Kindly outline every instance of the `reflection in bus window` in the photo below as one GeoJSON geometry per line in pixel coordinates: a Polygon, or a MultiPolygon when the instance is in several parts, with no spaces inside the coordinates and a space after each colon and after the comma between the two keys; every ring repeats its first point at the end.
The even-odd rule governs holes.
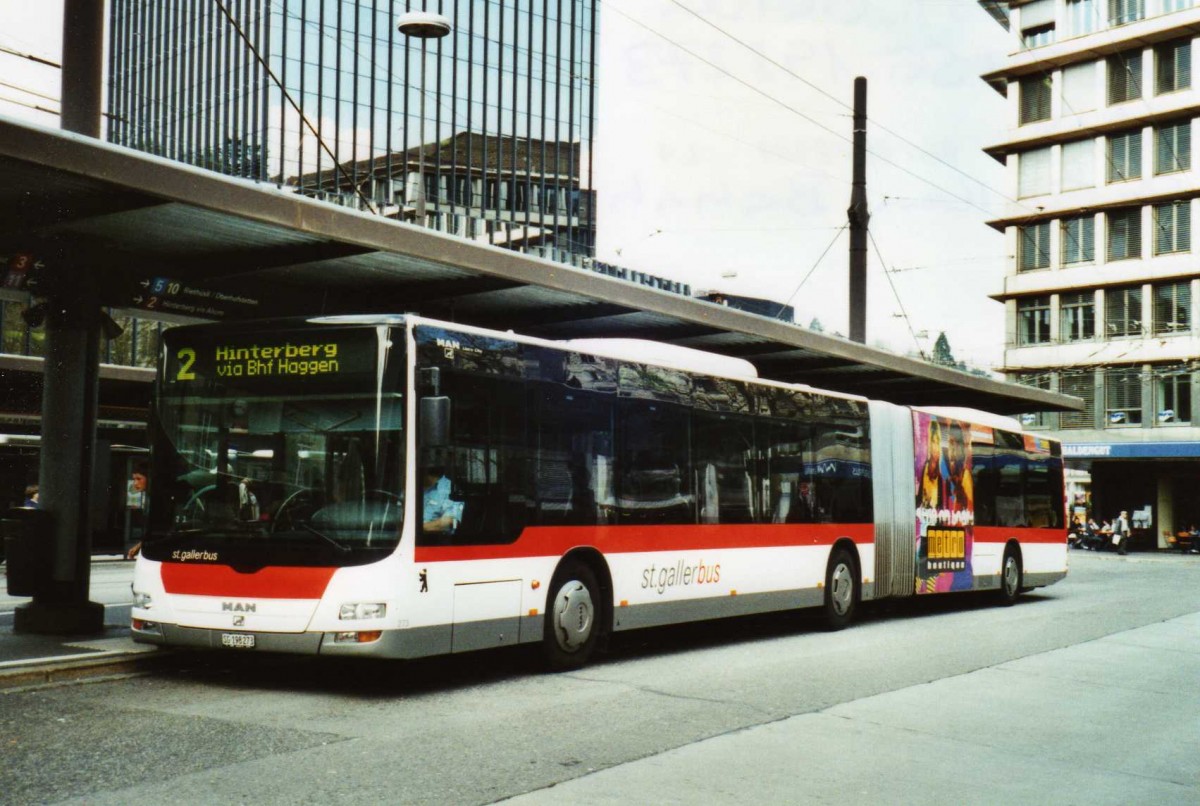
{"type": "Polygon", "coordinates": [[[532,487],[533,521],[539,525],[579,525],[607,523],[609,514],[613,511],[611,431],[612,425],[612,405],[607,395],[558,388],[548,385],[539,385],[534,392],[533,411],[532,487]]]}
{"type": "Polygon", "coordinates": [[[1044,456],[1029,456],[1026,465],[1026,482],[1025,491],[1029,525],[1033,527],[1062,529],[1064,500],[1061,482],[1061,459],[1044,456]]]}
{"type": "Polygon", "coordinates": [[[762,450],[766,467],[765,489],[770,523],[809,523],[822,521],[824,513],[820,511],[814,486],[806,467],[813,468],[813,456],[810,427],[800,423],[784,421],[759,421],[765,427],[759,429],[764,439],[762,450]]]}
{"type": "Polygon", "coordinates": [[[1019,452],[1008,450],[997,450],[995,456],[995,465],[997,477],[995,505],[997,525],[1003,527],[1020,527],[1025,525],[1025,518],[1023,488],[1023,457],[1019,452]]]}
{"type": "Polygon", "coordinates": [[[667,404],[638,400],[622,400],[620,406],[619,445],[616,470],[617,491],[616,504],[619,522],[645,524],[695,523],[693,498],[690,473],[686,472],[690,463],[689,438],[689,421],[686,410],[667,404]]]}
{"type": "Polygon", "coordinates": [[[699,522],[704,523],[754,523],[757,519],[757,503],[754,497],[754,435],[753,422],[750,417],[697,413],[693,414],[692,431],[697,494],[699,498],[699,522]]]}

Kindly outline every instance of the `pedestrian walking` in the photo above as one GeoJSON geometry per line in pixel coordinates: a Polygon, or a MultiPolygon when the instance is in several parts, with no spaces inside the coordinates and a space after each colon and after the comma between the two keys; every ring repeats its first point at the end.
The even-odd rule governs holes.
{"type": "Polygon", "coordinates": [[[1130,532],[1130,528],[1127,511],[1122,510],[1113,525],[1113,540],[1119,554],[1123,556],[1127,554],[1130,532]]]}

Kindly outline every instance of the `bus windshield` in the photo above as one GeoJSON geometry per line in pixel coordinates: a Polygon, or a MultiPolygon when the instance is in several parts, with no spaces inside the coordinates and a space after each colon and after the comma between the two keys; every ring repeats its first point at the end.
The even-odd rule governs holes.
{"type": "Polygon", "coordinates": [[[150,495],[150,531],[145,551],[154,560],[156,541],[165,549],[182,539],[190,549],[223,550],[226,558],[252,554],[273,564],[290,562],[353,563],[396,547],[402,523],[404,459],[401,337],[394,347],[387,329],[370,328],[228,335],[209,328],[185,328],[165,334],[163,383],[157,396],[150,495]]]}

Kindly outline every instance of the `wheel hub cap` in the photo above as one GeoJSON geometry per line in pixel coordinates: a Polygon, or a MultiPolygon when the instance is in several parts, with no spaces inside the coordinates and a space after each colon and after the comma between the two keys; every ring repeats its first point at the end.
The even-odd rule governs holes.
{"type": "Polygon", "coordinates": [[[839,564],[834,570],[831,576],[831,601],[837,614],[842,615],[848,611],[852,603],[853,595],[853,579],[849,568],[843,564],[839,564]]]}
{"type": "Polygon", "coordinates": [[[568,651],[576,650],[586,643],[592,631],[594,620],[594,607],[588,588],[580,581],[571,581],[562,587],[556,597],[554,615],[557,641],[562,648],[568,651]]]}

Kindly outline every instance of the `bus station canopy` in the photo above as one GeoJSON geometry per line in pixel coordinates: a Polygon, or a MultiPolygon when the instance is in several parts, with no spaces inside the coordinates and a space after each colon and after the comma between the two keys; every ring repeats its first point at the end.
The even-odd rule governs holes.
{"type": "Polygon", "coordinates": [[[364,313],[411,313],[552,339],[616,337],[651,339],[746,359],[756,366],[760,376],[910,405],[965,406],[1003,414],[1083,408],[1078,398],[972,375],[731,308],[312,199],[269,185],[234,178],[69,133],[0,118],[0,258],[21,255],[50,268],[59,260],[95,278],[99,304],[120,309],[141,309],[184,320],[364,313]]]}

